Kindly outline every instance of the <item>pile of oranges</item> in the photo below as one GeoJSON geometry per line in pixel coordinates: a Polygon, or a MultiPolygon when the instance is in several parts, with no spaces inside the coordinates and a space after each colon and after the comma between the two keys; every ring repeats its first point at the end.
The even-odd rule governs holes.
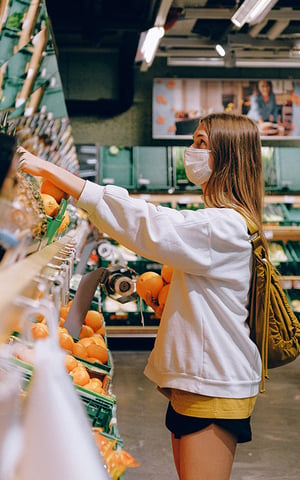
{"type": "MultiPolygon", "coordinates": [[[[74,339],[64,325],[67,315],[72,303],[72,299],[67,306],[60,306],[60,319],[58,327],[58,338],[61,348],[66,351],[66,368],[72,377],[75,384],[82,386],[98,393],[103,393],[102,382],[97,378],[91,378],[86,367],[81,363],[79,359],[92,363],[108,364],[108,349],[105,340],[105,327],[103,321],[103,315],[99,312],[95,310],[88,310],[82,327],[79,336],[78,340],[74,339]]],[[[48,327],[44,319],[41,315],[36,322],[32,323],[32,335],[35,340],[46,338],[49,334],[48,327]]]]}
{"type": "Polygon", "coordinates": [[[78,360],[71,354],[66,354],[65,364],[66,368],[72,377],[74,384],[78,385],[93,392],[100,394],[107,394],[103,387],[103,383],[100,378],[96,377],[91,377],[87,368],[78,360]]]}
{"type": "MultiPolygon", "coordinates": [[[[44,179],[41,184],[40,190],[46,215],[50,217],[55,217],[58,212],[60,204],[63,198],[66,198],[66,194],[60,189],[47,179],[44,179]]],[[[58,232],[61,233],[66,230],[70,222],[69,214],[65,211],[62,221],[58,229],[58,232]]]]}
{"type": "Polygon", "coordinates": [[[173,273],[173,267],[168,265],[164,264],[161,269],[161,274],[151,271],[147,271],[141,274],[138,278],[136,284],[136,290],[139,296],[147,303],[149,294],[153,303],[163,308],[166,302],[171,281],[173,273]]]}

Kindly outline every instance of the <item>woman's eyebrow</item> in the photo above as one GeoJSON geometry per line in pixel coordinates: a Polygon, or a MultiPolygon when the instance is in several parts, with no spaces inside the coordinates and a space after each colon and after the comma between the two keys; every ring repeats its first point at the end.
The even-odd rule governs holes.
{"type": "Polygon", "coordinates": [[[194,137],[195,139],[204,138],[206,141],[208,138],[208,137],[205,131],[200,131],[202,130],[198,131],[195,135],[194,133],[194,137]]]}

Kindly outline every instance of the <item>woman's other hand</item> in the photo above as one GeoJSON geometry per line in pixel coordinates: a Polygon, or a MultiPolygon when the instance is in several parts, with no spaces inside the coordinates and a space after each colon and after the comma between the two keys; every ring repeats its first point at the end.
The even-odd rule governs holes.
{"type": "Polygon", "coordinates": [[[43,176],[44,168],[43,168],[46,161],[39,158],[20,146],[17,150],[17,154],[19,155],[18,168],[20,168],[23,172],[36,176],[43,176]]]}
{"type": "Polygon", "coordinates": [[[157,318],[161,318],[164,306],[165,305],[159,305],[157,301],[157,300],[152,298],[151,291],[147,291],[146,294],[145,301],[147,305],[151,307],[154,311],[155,315],[157,318]]]}

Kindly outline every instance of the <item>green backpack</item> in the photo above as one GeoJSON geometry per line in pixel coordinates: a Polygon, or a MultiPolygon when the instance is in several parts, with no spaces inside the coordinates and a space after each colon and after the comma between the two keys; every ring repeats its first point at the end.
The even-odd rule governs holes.
{"type": "Polygon", "coordinates": [[[279,280],[279,273],[271,262],[266,256],[264,247],[257,227],[247,218],[243,215],[248,225],[248,230],[251,236],[251,240],[253,251],[253,263],[252,280],[250,289],[249,310],[249,316],[248,320],[251,338],[256,344],[260,352],[262,360],[262,377],[261,392],[265,391],[265,378],[268,378],[268,369],[278,367],[291,362],[297,358],[300,352],[300,323],[293,311],[279,280]]]}

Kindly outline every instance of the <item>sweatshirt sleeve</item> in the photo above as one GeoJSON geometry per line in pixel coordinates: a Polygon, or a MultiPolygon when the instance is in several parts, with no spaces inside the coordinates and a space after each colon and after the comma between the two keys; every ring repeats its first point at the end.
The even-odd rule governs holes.
{"type": "Polygon", "coordinates": [[[80,197],[76,204],[88,213],[90,221],[102,232],[107,234],[116,241],[133,251],[144,257],[160,263],[167,263],[176,268],[194,273],[200,269],[207,269],[210,264],[210,232],[209,223],[203,214],[198,216],[196,211],[182,211],[160,206],[156,206],[141,199],[131,198],[127,190],[113,185],[109,185],[104,187],[87,181],[80,197]]]}

